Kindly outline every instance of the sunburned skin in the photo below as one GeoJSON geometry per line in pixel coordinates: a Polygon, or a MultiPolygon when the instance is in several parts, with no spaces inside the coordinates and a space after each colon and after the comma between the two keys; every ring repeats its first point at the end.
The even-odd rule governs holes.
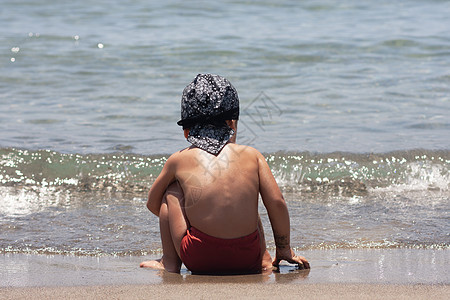
{"type": "MultiPolygon", "coordinates": [[[[161,234],[163,245],[163,256],[161,260],[155,261],[148,261],[141,263],[141,267],[165,269],[171,272],[179,272],[181,266],[180,251],[181,241],[186,234],[187,229],[192,226],[210,236],[225,239],[231,239],[246,236],[258,230],[261,238],[262,270],[272,270],[272,265],[277,268],[281,259],[296,264],[301,268],[309,268],[309,264],[305,258],[295,255],[290,246],[290,227],[288,210],[280,190],[262,154],[252,147],[235,144],[235,134],[217,156],[193,146],[173,154],[167,161],[161,173],[155,181],[150,190],[147,206],[154,214],[160,217],[161,234]],[[268,213],[274,235],[276,247],[276,258],[272,260],[266,248],[263,229],[258,214],[258,198],[260,194],[268,213]]],[[[236,131],[237,121],[227,121],[228,125],[236,131]]]]}

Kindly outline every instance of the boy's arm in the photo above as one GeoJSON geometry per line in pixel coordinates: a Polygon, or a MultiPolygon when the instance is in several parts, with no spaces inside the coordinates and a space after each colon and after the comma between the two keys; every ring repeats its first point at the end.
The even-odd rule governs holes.
{"type": "Polygon", "coordinates": [[[286,203],[279,188],[265,159],[259,152],[257,156],[259,171],[259,187],[262,199],[268,213],[274,236],[276,248],[276,255],[273,264],[277,268],[281,260],[285,260],[291,263],[298,264],[299,267],[309,269],[309,263],[304,257],[296,256],[290,245],[290,224],[289,215],[286,203]]]}
{"type": "Polygon", "coordinates": [[[161,172],[151,187],[148,196],[147,207],[151,212],[157,216],[159,216],[159,213],[162,202],[163,197],[167,188],[170,184],[176,180],[175,175],[175,165],[176,160],[173,154],[166,162],[161,172]]]}

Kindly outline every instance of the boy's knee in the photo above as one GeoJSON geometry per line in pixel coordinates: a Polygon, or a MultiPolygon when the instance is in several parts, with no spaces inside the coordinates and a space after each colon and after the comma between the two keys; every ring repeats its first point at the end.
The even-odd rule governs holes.
{"type": "Polygon", "coordinates": [[[167,201],[164,196],[164,199],[163,197],[162,201],[159,213],[159,218],[160,220],[164,220],[168,219],[168,206],[167,201]]]}
{"type": "Polygon", "coordinates": [[[183,191],[180,186],[178,182],[173,182],[175,183],[170,184],[165,193],[164,197],[167,202],[169,197],[170,199],[171,197],[175,198],[180,202],[182,202],[184,200],[184,196],[183,191]]]}

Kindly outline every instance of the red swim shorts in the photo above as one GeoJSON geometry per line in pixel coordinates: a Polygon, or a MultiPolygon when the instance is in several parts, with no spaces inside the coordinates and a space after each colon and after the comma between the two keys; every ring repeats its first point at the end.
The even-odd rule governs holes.
{"type": "Polygon", "coordinates": [[[259,232],[257,230],[253,233],[243,237],[231,239],[224,239],[210,236],[193,227],[191,227],[183,238],[181,244],[181,259],[187,268],[194,274],[213,274],[217,275],[238,274],[249,274],[260,273],[262,263],[259,232]]]}

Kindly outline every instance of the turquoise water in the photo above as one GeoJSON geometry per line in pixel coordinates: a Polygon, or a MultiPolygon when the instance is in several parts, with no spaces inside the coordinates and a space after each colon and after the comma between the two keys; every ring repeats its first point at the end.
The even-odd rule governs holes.
{"type": "MultiPolygon", "coordinates": [[[[293,246],[299,249],[409,248],[448,249],[450,242],[449,208],[450,90],[450,7],[448,1],[284,1],[280,3],[235,1],[210,2],[192,1],[14,1],[2,0],[0,20],[0,253],[70,253],[80,255],[140,255],[161,250],[157,221],[145,208],[146,193],[169,154],[188,146],[178,125],[181,91],[198,73],[211,72],[227,77],[237,89],[241,100],[241,119],[238,126],[238,142],[254,146],[264,153],[287,199],[291,215],[293,246]]],[[[270,233],[267,218],[261,208],[265,230],[270,233]]],[[[269,247],[273,247],[271,236],[267,234],[269,247]]]]}

